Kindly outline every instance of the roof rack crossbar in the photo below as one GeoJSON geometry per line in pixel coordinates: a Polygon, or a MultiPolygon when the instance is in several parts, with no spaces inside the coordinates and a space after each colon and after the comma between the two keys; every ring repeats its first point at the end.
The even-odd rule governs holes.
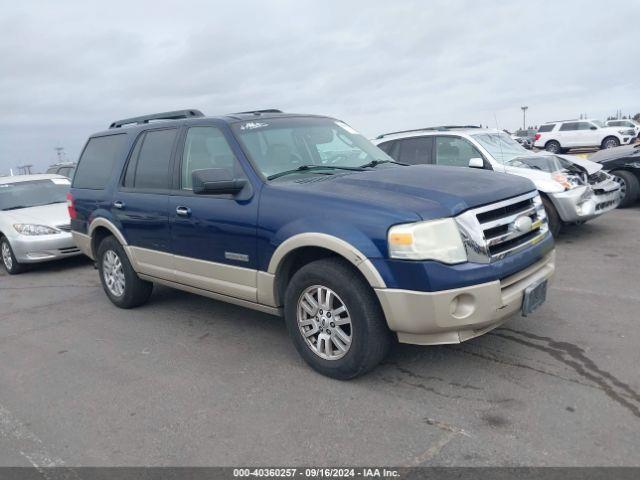
{"type": "Polygon", "coordinates": [[[119,120],[110,124],[109,128],[119,128],[125,125],[136,124],[146,124],[153,120],[173,120],[197,117],[204,117],[204,114],[200,110],[194,109],[189,109],[187,110],[180,110],[153,114],[119,120]]]}
{"type": "Polygon", "coordinates": [[[283,113],[282,110],[278,109],[263,109],[259,110],[252,110],[250,111],[236,112],[231,115],[250,114],[254,114],[258,115],[264,113],[283,113]]]}
{"type": "Polygon", "coordinates": [[[391,132],[378,135],[375,139],[380,139],[390,135],[406,133],[410,133],[424,131],[445,131],[453,129],[479,128],[482,127],[475,125],[446,125],[442,126],[429,127],[414,129],[391,132]]]}

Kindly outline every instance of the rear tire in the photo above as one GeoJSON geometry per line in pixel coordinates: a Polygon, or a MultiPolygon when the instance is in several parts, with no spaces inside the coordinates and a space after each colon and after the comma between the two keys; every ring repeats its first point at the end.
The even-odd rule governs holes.
{"type": "Polygon", "coordinates": [[[8,274],[12,275],[21,273],[26,270],[25,265],[19,263],[16,258],[14,254],[11,246],[7,238],[3,236],[0,236],[0,256],[2,260],[3,265],[8,274]]]}
{"type": "Polygon", "coordinates": [[[625,208],[634,204],[638,198],[640,191],[640,183],[635,175],[630,172],[622,170],[610,172],[615,178],[616,182],[620,184],[621,188],[621,199],[618,208],[625,208]]]}
{"type": "Polygon", "coordinates": [[[545,196],[541,196],[542,200],[547,216],[548,221],[549,229],[555,239],[558,237],[562,228],[562,222],[557,211],[555,207],[549,199],[545,196]]]}
{"type": "Polygon", "coordinates": [[[614,148],[620,146],[620,141],[615,137],[606,137],[603,141],[600,148],[605,149],[614,148]]]}
{"type": "Polygon", "coordinates": [[[545,144],[545,150],[551,153],[552,153],[556,154],[561,153],[562,149],[560,143],[554,140],[551,140],[545,144]]]}
{"type": "Polygon", "coordinates": [[[354,378],[373,369],[388,353],[392,338],[383,313],[373,290],[350,264],[340,258],[328,258],[315,261],[304,266],[294,274],[286,289],[285,298],[285,320],[289,334],[298,352],[311,367],[323,375],[342,380],[354,378]],[[330,301],[326,302],[326,292],[330,292],[330,301]]]}
{"type": "Polygon", "coordinates": [[[120,308],[134,308],[147,302],[153,290],[153,283],[141,280],[131,265],[124,249],[114,236],[108,236],[102,240],[98,247],[96,258],[101,282],[104,290],[111,302],[120,308]]]}

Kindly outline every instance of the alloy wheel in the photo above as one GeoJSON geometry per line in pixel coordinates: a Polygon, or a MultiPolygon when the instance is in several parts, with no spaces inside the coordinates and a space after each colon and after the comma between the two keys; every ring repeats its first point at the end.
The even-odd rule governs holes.
{"type": "Polygon", "coordinates": [[[609,139],[604,143],[604,147],[605,149],[614,148],[618,146],[616,141],[613,139],[609,139]]]}
{"type": "Polygon", "coordinates": [[[627,190],[627,186],[626,182],[623,178],[616,175],[613,175],[613,179],[620,185],[620,189],[619,194],[620,200],[624,199],[626,195],[627,190]]]}
{"type": "Polygon", "coordinates": [[[107,250],[103,257],[103,276],[106,285],[110,293],[117,297],[119,297],[123,295],[125,288],[125,279],[124,272],[121,261],[117,253],[112,250],[107,250]]]}
{"type": "Polygon", "coordinates": [[[4,241],[3,240],[1,247],[1,252],[3,261],[7,269],[7,270],[11,270],[13,266],[13,260],[8,242],[4,241]]]}
{"type": "Polygon", "coordinates": [[[340,297],[330,288],[318,285],[314,285],[303,291],[299,298],[297,308],[297,321],[299,330],[309,348],[318,356],[326,360],[336,360],[341,358],[348,352],[352,342],[353,330],[350,316],[347,307],[340,297]]]}

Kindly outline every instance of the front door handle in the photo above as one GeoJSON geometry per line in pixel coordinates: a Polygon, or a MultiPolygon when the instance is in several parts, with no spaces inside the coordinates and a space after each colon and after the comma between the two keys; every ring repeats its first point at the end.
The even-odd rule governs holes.
{"type": "Polygon", "coordinates": [[[180,216],[187,217],[191,215],[191,209],[188,207],[182,206],[178,206],[176,209],[176,214],[180,216]]]}
{"type": "Polygon", "coordinates": [[[114,201],[112,205],[113,205],[114,208],[120,209],[124,209],[125,205],[124,202],[120,201],[114,201]]]}

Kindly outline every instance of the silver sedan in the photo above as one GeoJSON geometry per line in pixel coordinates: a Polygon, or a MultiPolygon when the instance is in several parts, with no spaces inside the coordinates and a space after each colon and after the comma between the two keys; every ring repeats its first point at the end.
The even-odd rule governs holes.
{"type": "Polygon", "coordinates": [[[3,265],[9,274],[15,274],[23,271],[25,264],[42,262],[82,254],[73,241],[70,231],[70,219],[66,204],[66,197],[70,184],[68,179],[60,175],[44,174],[46,175],[28,175],[0,177],[0,254],[3,265]]]}

